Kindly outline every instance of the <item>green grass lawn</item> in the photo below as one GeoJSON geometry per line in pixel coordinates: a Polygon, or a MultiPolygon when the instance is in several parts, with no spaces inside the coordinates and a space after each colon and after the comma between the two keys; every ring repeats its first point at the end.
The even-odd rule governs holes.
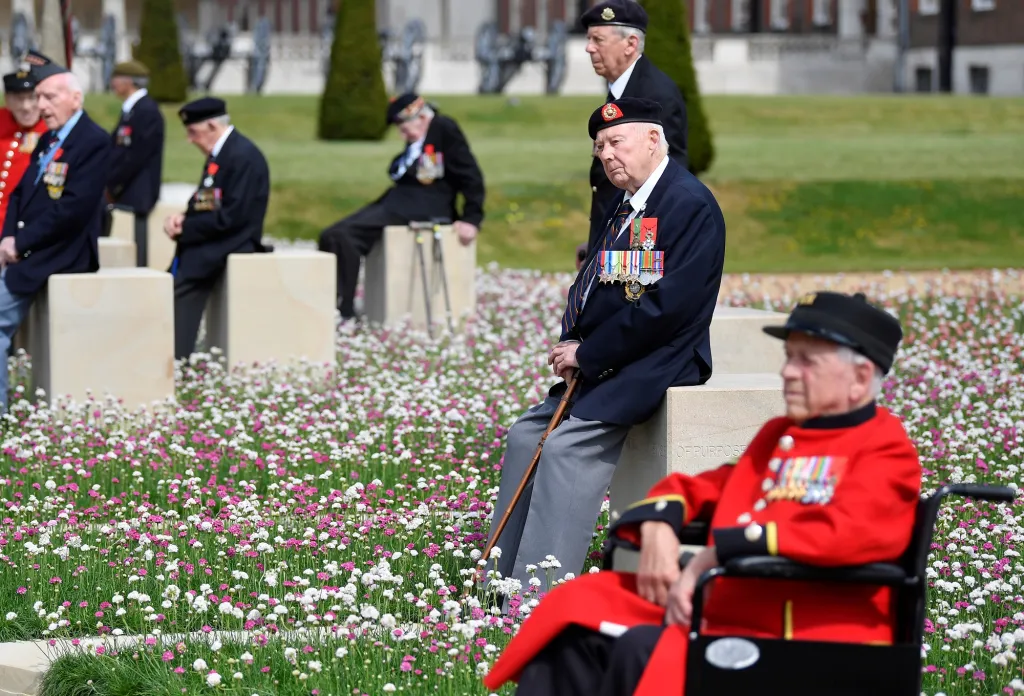
{"type": "MultiPolygon", "coordinates": [[[[916,96],[826,97],[711,97],[705,100],[718,154],[711,170],[702,176],[722,204],[727,223],[727,272],[780,272],[1021,266],[1024,259],[1024,99],[916,96]]],[[[588,171],[591,147],[585,124],[598,100],[586,97],[551,97],[445,96],[433,98],[442,111],[459,120],[484,170],[487,187],[486,216],[477,251],[480,262],[552,270],[571,270],[573,248],[587,237],[589,207],[588,171]]],[[[229,97],[234,123],[262,148],[270,163],[273,187],[266,233],[274,237],[315,239],[320,230],[380,194],[389,184],[386,167],[403,146],[394,130],[380,143],[326,143],[315,140],[317,97],[229,97]]],[[[186,142],[172,106],[167,108],[168,136],[164,180],[198,182],[203,156],[186,142]]],[[[100,124],[112,129],[120,106],[112,97],[91,95],[86,105],[100,124]]]]}

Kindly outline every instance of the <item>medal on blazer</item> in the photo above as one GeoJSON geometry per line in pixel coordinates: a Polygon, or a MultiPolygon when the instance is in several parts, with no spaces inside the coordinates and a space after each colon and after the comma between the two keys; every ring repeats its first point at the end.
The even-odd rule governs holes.
{"type": "Polygon", "coordinates": [[[209,188],[213,186],[214,180],[213,178],[219,169],[219,165],[212,161],[208,166],[206,172],[206,176],[203,181],[203,187],[209,188]]]}
{"type": "Polygon", "coordinates": [[[599,258],[600,268],[599,281],[607,283],[621,282],[624,286],[624,291],[627,301],[634,302],[640,298],[649,286],[660,280],[664,272],[664,251],[654,249],[657,238],[657,218],[636,217],[630,225],[630,249],[626,251],[602,251],[599,258]]]}
{"type": "Polygon", "coordinates": [[[426,144],[419,160],[416,173],[417,180],[422,184],[427,185],[431,184],[436,180],[444,176],[444,172],[443,153],[435,153],[433,144],[426,144]]]}
{"type": "Polygon", "coordinates": [[[132,129],[130,125],[123,125],[117,130],[118,140],[118,145],[128,147],[131,145],[131,139],[132,129]]]}
{"type": "MultiPolygon", "coordinates": [[[[65,185],[68,172],[68,167],[67,163],[55,161],[51,161],[46,167],[43,177],[43,181],[47,188],[48,194],[52,200],[56,200],[61,199],[65,185]]],[[[59,149],[55,155],[54,160],[60,157],[63,153],[63,149],[59,149]]]]}
{"type": "Polygon", "coordinates": [[[39,135],[37,132],[31,131],[26,133],[22,142],[18,150],[23,153],[29,153],[33,152],[38,143],[39,135]]]}

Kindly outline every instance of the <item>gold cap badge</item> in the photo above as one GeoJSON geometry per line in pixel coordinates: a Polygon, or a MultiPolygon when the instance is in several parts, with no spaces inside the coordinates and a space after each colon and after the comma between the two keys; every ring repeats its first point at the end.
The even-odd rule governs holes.
{"type": "Polygon", "coordinates": [[[622,113],[618,106],[612,103],[607,103],[602,111],[602,116],[606,122],[618,118],[622,117],[622,113]]]}
{"type": "Polygon", "coordinates": [[[605,8],[602,13],[601,16],[605,21],[609,21],[615,18],[615,12],[610,8],[605,8]]]}
{"type": "Polygon", "coordinates": [[[809,292],[800,297],[797,303],[799,305],[809,305],[814,303],[817,294],[813,292],[809,292]]]}

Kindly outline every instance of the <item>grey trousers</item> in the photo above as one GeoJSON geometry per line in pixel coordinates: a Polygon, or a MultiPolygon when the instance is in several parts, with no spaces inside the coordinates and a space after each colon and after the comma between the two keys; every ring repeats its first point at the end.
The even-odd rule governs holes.
{"type": "MultiPolygon", "coordinates": [[[[556,580],[571,572],[578,576],[582,571],[605,496],[610,484],[630,427],[568,417],[548,436],[533,476],[527,485],[496,545],[502,551],[496,565],[503,578],[513,577],[521,582],[523,591],[530,589],[526,565],[538,565],[535,576],[543,581],[539,591],[549,590],[547,574],[539,565],[550,554],[557,559],[561,566],[551,572],[551,581],[556,580]]],[[[540,439],[558,407],[559,398],[549,397],[521,416],[508,432],[499,491],[489,538],[493,537],[499,522],[508,507],[535,452],[540,439]]]]}

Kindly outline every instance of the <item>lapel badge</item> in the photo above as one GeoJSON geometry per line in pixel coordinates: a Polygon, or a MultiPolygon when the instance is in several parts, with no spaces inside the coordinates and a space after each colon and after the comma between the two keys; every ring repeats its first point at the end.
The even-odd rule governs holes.
{"type": "Polygon", "coordinates": [[[639,299],[644,292],[644,286],[638,281],[635,280],[629,281],[625,284],[625,296],[628,301],[633,302],[639,299]]]}
{"type": "Polygon", "coordinates": [[[779,445],[780,449],[784,451],[788,451],[792,449],[794,445],[794,440],[792,436],[788,435],[785,435],[780,438],[779,445]]]}
{"type": "Polygon", "coordinates": [[[624,116],[618,106],[613,103],[607,103],[602,111],[602,117],[607,122],[624,116]]]}
{"type": "Polygon", "coordinates": [[[615,14],[613,10],[609,7],[604,9],[601,16],[604,21],[609,21],[615,18],[615,14]]]}

